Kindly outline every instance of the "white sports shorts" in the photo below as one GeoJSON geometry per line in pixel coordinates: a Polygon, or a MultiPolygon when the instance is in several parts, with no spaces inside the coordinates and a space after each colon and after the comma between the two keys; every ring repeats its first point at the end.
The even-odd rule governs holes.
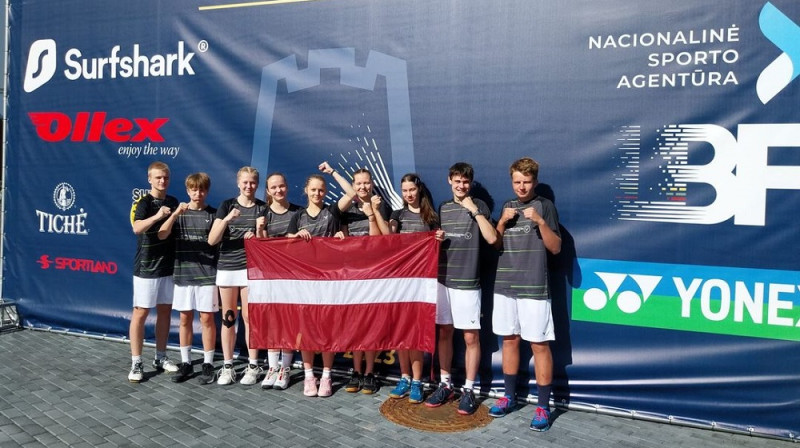
{"type": "Polygon", "coordinates": [[[456,328],[464,330],[473,330],[480,329],[481,305],[481,290],[464,290],[449,288],[438,282],[437,287],[437,303],[436,324],[452,324],[456,328]]]}
{"type": "Polygon", "coordinates": [[[555,340],[554,329],[551,307],[551,300],[515,299],[499,294],[494,294],[492,323],[493,331],[496,335],[503,336],[519,335],[526,341],[536,343],[555,340]]]}

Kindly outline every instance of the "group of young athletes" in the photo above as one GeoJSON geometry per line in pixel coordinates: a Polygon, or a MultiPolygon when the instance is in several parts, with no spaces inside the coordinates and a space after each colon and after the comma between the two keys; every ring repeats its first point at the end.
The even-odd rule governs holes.
{"type": "MultiPolygon", "coordinates": [[[[244,240],[251,237],[334,238],[432,231],[441,242],[436,314],[440,378],[437,388],[426,397],[422,381],[423,353],[415,350],[398,350],[401,378],[388,396],[436,408],[456,397],[451,375],[454,329],[461,329],[464,337],[466,379],[461,388],[458,414],[471,415],[479,408],[473,391],[480,363],[481,286],[479,272],[480,236],[499,252],[492,320],[493,332],[503,338],[502,358],[505,392],[488,411],[492,417],[502,417],[517,407],[516,387],[520,361],[519,345],[522,339],[531,343],[539,401],[529,428],[540,432],[550,428],[550,399],[553,367],[549,342],[555,340],[547,271],[547,254],[558,254],[561,244],[557,212],[553,202],[536,194],[539,165],[529,157],[514,161],[509,170],[514,198],[505,202],[498,222],[493,224],[487,204],[470,195],[474,173],[471,164],[455,163],[447,174],[453,197],[434,209],[428,188],[415,173],[406,174],[401,180],[403,208],[394,211],[374,192],[371,172],[362,168],[352,174],[352,183],[325,161],[318,168],[321,174],[309,175],[303,188],[308,201],[304,208],[289,202],[286,178],[280,173],[270,174],[266,180],[266,202],[255,197],[260,187],[259,173],[253,167],[243,167],[237,172],[238,196],[226,200],[216,209],[206,203],[211,181],[206,173],[192,173],[185,180],[188,202],[181,202],[167,193],[171,174],[167,165],[157,161],[148,166],[149,193],[134,204],[131,216],[133,231],[138,237],[133,277],[133,310],[130,327],[132,366],[127,379],[135,384],[143,379],[142,351],[145,321],[151,308],[156,307],[156,351],[153,368],[173,373],[173,382],[184,382],[195,375],[191,357],[194,311],[200,314],[204,358],[198,378],[201,384],[233,385],[238,377],[233,365],[239,302],[248,346],[248,364],[241,375],[240,384],[254,385],[263,375],[262,388],[286,389],[290,384],[293,350],[268,350],[265,373],[259,362],[258,350],[249,347],[248,286],[244,240]],[[179,334],[181,361],[178,365],[165,355],[172,308],[180,312],[179,334]],[[331,175],[345,193],[335,204],[325,204],[327,185],[324,175],[331,175]],[[216,331],[215,314],[221,311],[222,368],[214,370],[216,331]]],[[[335,352],[322,352],[322,378],[314,377],[314,351],[300,351],[305,373],[303,395],[325,397],[333,394],[331,373],[335,352]]],[[[375,352],[353,352],[354,365],[344,390],[372,394],[377,390],[374,368],[375,352]]]]}

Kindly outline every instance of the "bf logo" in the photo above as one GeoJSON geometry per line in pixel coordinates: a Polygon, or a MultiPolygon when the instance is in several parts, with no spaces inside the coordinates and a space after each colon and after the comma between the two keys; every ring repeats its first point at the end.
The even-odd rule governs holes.
{"type": "MultiPolygon", "coordinates": [[[[693,125],[688,124],[667,126],[661,135],[673,138],[675,146],[682,145],[689,151],[702,145],[710,145],[714,155],[709,162],[703,165],[694,165],[671,161],[666,165],[667,181],[677,184],[707,184],[715,190],[715,195],[710,204],[688,205],[682,202],[671,203],[667,201],[651,203],[641,209],[632,211],[629,217],[619,218],[624,220],[700,224],[715,224],[723,222],[733,217],[735,225],[765,226],[767,191],[771,189],[800,190],[800,167],[786,164],[770,164],[769,148],[790,148],[800,152],[800,124],[739,124],[736,137],[724,127],[709,124],[693,125]]],[[[691,200],[691,188],[686,196],[691,200]]]]}
{"type": "Polygon", "coordinates": [[[638,285],[641,295],[637,292],[628,290],[620,292],[616,298],[616,302],[619,309],[625,313],[630,314],[637,312],[650,297],[662,278],[661,276],[657,276],[636,274],[627,274],[603,272],[596,272],[596,274],[603,282],[605,286],[605,290],[598,288],[591,288],[585,291],[583,298],[585,306],[590,309],[596,311],[602,310],[608,303],[618,292],[624,281],[629,277],[638,285]]]}

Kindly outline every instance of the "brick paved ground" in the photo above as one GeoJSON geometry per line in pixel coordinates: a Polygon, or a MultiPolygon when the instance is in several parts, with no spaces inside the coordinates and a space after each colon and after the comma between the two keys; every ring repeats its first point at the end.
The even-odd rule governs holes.
{"type": "MultiPolygon", "coordinates": [[[[131,446],[188,447],[226,446],[349,447],[524,447],[695,447],[712,448],[793,446],[788,442],[575,411],[559,412],[551,431],[537,434],[527,429],[533,407],[529,406],[479,429],[458,433],[435,433],[418,431],[397,425],[383,418],[379,411],[381,403],[387,399],[389,387],[384,387],[375,395],[349,394],[341,390],[328,399],[302,397],[302,385],[296,382],[286,391],[262,391],[259,386],[199,386],[193,381],[174,385],[166,374],[157,374],[146,364],[146,382],[131,385],[126,378],[130,363],[128,346],[119,342],[28,330],[0,333],[0,446],[95,447],[131,446]]],[[[152,358],[153,349],[145,346],[145,358],[152,358]]],[[[169,352],[172,358],[179,358],[178,352],[169,352]]],[[[484,404],[490,405],[494,400],[485,398],[484,404]]]]}

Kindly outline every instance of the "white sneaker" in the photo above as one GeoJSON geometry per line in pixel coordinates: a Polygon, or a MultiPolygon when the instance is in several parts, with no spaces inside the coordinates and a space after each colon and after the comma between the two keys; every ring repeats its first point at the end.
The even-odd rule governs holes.
{"type": "Polygon", "coordinates": [[[136,362],[132,368],[128,376],[128,380],[133,383],[139,383],[143,378],[143,364],[140,362],[136,362]]]}
{"type": "Polygon", "coordinates": [[[290,379],[290,367],[284,368],[279,368],[276,376],[276,379],[273,386],[274,389],[283,390],[287,389],[289,385],[290,379]]]}
{"type": "Polygon", "coordinates": [[[274,385],[278,377],[278,372],[281,370],[271,367],[270,366],[265,377],[261,384],[261,389],[271,389],[274,385]]]}
{"type": "Polygon", "coordinates": [[[236,374],[232,366],[224,365],[219,371],[219,376],[217,380],[217,385],[228,385],[233,384],[237,381],[235,380],[236,374]]]}
{"type": "Polygon", "coordinates": [[[161,371],[165,371],[169,373],[175,373],[179,371],[179,367],[171,360],[166,356],[159,360],[154,358],[153,362],[153,366],[156,370],[161,371]]]}
{"type": "Polygon", "coordinates": [[[256,366],[248,365],[244,372],[243,378],[240,380],[240,384],[247,385],[252,385],[256,383],[263,370],[261,367],[256,366]]]}

